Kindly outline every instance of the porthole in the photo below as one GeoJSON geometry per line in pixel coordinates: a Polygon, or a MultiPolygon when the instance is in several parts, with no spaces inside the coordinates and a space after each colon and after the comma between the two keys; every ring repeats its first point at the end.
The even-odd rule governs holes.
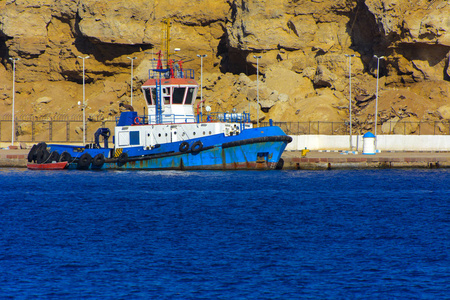
{"type": "Polygon", "coordinates": [[[196,132],[193,132],[194,137],[196,134],[196,132]]]}
{"type": "Polygon", "coordinates": [[[160,134],[159,132],[158,137],[161,137],[161,133],[160,134]]]}

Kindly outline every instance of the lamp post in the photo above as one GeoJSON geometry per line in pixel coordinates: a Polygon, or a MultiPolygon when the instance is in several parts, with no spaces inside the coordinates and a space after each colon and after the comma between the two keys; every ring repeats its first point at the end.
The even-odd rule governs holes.
{"type": "Polygon", "coordinates": [[[83,60],[83,103],[82,107],[83,111],[83,145],[87,144],[86,143],[86,128],[85,109],[86,105],[85,100],[85,59],[88,59],[90,56],[83,57],[79,56],[77,57],[80,58],[83,60]]]}
{"type": "Polygon", "coordinates": [[[13,63],[13,86],[12,105],[12,145],[14,145],[15,129],[15,79],[16,61],[20,60],[18,59],[20,58],[9,58],[13,63]]]}
{"type": "Polygon", "coordinates": [[[255,55],[252,57],[256,58],[257,62],[257,127],[259,127],[259,59],[263,58],[261,57],[263,56],[257,56],[255,55]]]}
{"type": "Polygon", "coordinates": [[[375,150],[377,150],[377,123],[378,105],[378,95],[379,77],[379,65],[380,59],[384,59],[384,56],[379,57],[375,55],[374,56],[377,60],[377,73],[376,92],[376,96],[375,115],[375,150]]]}
{"type": "Polygon", "coordinates": [[[353,149],[352,140],[352,90],[351,81],[352,77],[351,72],[351,58],[355,56],[354,54],[349,55],[347,54],[344,55],[349,58],[349,137],[350,151],[354,150],[353,149]]]}
{"type": "Polygon", "coordinates": [[[131,106],[133,106],[133,63],[136,58],[137,57],[131,57],[133,58],[128,57],[127,58],[131,60],[131,80],[130,78],[131,86],[131,106]]]}
{"type": "Polygon", "coordinates": [[[203,55],[197,54],[197,57],[201,58],[201,93],[200,110],[202,115],[203,98],[202,94],[203,88],[203,74],[202,76],[203,70],[203,58],[207,56],[206,54],[201,54],[203,55]]]}

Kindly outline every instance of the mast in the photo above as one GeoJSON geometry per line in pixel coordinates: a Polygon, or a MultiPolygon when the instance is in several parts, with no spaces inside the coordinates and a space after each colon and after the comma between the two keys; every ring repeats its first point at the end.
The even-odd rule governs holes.
{"type": "Polygon", "coordinates": [[[172,25],[171,23],[171,19],[169,18],[163,20],[163,36],[162,34],[163,41],[162,39],[163,52],[165,53],[166,63],[166,68],[169,68],[169,63],[170,55],[173,53],[170,53],[170,39],[171,41],[170,34],[170,29],[172,25]]]}

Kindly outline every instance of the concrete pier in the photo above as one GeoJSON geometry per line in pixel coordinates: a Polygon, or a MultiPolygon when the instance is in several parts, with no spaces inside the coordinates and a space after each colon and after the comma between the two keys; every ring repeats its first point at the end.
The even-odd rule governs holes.
{"type": "Polygon", "coordinates": [[[337,169],[353,169],[376,168],[446,168],[450,167],[450,152],[384,152],[373,155],[365,155],[361,153],[357,153],[325,151],[310,151],[304,156],[298,151],[288,151],[283,153],[282,157],[284,161],[283,169],[314,170],[337,169]]]}
{"type": "Polygon", "coordinates": [[[0,149],[0,167],[19,167],[26,168],[27,160],[27,158],[29,150],[27,149],[0,149]]]}

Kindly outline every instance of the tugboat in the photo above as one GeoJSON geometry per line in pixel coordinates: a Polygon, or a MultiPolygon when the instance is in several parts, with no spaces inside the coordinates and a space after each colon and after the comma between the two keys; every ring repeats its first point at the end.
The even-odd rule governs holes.
{"type": "Polygon", "coordinates": [[[278,127],[272,126],[253,128],[249,113],[215,113],[207,106],[205,115],[199,110],[200,100],[194,114],[194,104],[199,87],[192,69],[183,69],[181,60],[177,62],[162,58],[160,53],[158,59],[152,60],[156,66],[149,70],[149,78],[141,87],[149,113],[140,117],[136,111],[124,111],[116,120],[114,146],[110,149],[107,144],[111,134],[109,128],[99,128],[95,134],[95,141],[94,145],[76,146],[39,143],[31,149],[28,156],[29,168],[38,169],[54,169],[40,165],[68,162],[65,164],[54,165],[55,168],[60,167],[71,169],[120,169],[159,170],[163,169],[192,170],[209,169],[213,170],[258,169],[273,169],[282,167],[281,156],[287,144],[293,140],[278,127]],[[104,138],[104,147],[100,146],[100,137],[104,138]]]}
{"type": "Polygon", "coordinates": [[[140,116],[134,111],[124,111],[116,121],[114,141],[114,147],[108,148],[108,140],[111,134],[109,128],[99,128],[95,134],[95,141],[94,145],[77,146],[39,143],[33,146],[28,155],[29,169],[54,169],[44,164],[66,163],[55,166],[71,169],[146,169],[150,170],[167,169],[189,170],[208,169],[222,170],[235,169],[275,169],[279,164],[281,156],[286,146],[293,139],[276,126],[272,126],[253,128],[249,113],[212,113],[208,106],[206,116],[202,115],[197,104],[197,114],[194,114],[194,102],[199,87],[190,70],[182,70],[177,73],[169,69],[153,69],[158,78],[151,74],[149,79],[143,84],[142,89],[148,108],[148,115],[140,116]],[[100,146],[100,137],[104,138],[104,147],[100,146]]]}

